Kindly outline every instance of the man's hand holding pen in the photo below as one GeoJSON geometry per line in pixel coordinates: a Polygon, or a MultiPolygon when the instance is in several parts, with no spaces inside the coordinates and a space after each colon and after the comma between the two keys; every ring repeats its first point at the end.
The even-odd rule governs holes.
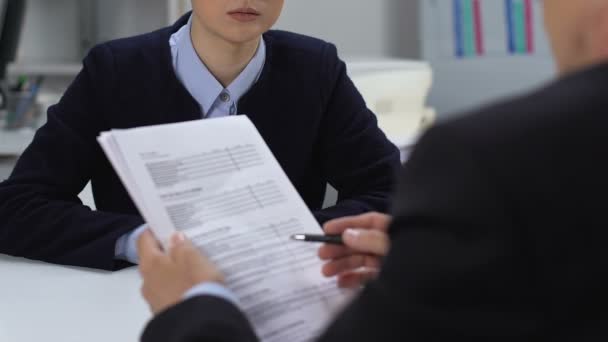
{"type": "MultiPolygon", "coordinates": [[[[376,213],[370,213],[362,215],[337,219],[327,222],[324,226],[325,235],[298,235],[299,238],[291,237],[296,240],[318,242],[326,242],[319,248],[318,255],[325,262],[321,271],[327,277],[338,276],[338,286],[345,288],[357,288],[376,277],[380,270],[382,258],[388,253],[390,243],[387,232],[391,217],[387,215],[376,213]]],[[[183,234],[174,234],[168,251],[163,251],[151,231],[145,231],[138,241],[140,264],[139,268],[143,279],[142,291],[153,312],[158,313],[180,301],[187,290],[198,284],[207,282],[223,284],[223,275],[207,257],[201,254],[183,234]]]]}
{"type": "Polygon", "coordinates": [[[329,235],[342,235],[343,246],[333,243],[322,245],[319,249],[318,254],[321,259],[328,262],[323,266],[322,272],[326,277],[338,276],[338,286],[345,288],[356,288],[377,277],[380,270],[382,258],[388,253],[390,242],[387,231],[392,217],[379,213],[368,213],[362,215],[337,219],[327,222],[324,226],[325,233],[329,235]]]}

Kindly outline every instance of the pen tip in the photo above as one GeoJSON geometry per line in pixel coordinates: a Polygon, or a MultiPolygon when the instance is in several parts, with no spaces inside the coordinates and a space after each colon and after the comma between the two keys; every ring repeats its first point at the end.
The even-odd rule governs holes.
{"type": "Polygon", "coordinates": [[[292,235],[291,238],[292,240],[303,241],[305,240],[305,235],[301,234],[295,234],[297,235],[292,235]]]}

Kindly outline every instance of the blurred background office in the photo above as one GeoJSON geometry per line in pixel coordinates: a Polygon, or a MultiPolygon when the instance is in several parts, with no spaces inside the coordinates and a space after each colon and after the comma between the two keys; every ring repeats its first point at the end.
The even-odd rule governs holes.
{"type": "MultiPolygon", "coordinates": [[[[545,82],[552,77],[554,69],[542,25],[540,0],[286,0],[285,10],[276,27],[321,38],[335,43],[348,66],[349,72],[388,135],[406,153],[417,135],[436,120],[446,119],[467,108],[478,106],[494,99],[526,91],[545,82]]],[[[30,141],[36,128],[43,124],[46,108],[56,102],[81,67],[81,60],[90,48],[100,42],[150,31],[171,24],[190,8],[190,0],[0,0],[0,166],[0,181],[8,176],[16,159],[30,141]]]]}

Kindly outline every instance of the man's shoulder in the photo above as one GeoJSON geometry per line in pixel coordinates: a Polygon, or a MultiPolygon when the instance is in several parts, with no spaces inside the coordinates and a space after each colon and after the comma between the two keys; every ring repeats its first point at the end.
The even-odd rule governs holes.
{"type": "Polygon", "coordinates": [[[233,304],[221,298],[213,296],[198,296],[181,302],[159,314],[148,323],[141,337],[141,341],[146,342],[163,341],[182,341],[181,337],[186,336],[202,341],[216,340],[220,338],[225,341],[259,341],[251,324],[241,310],[233,304]]]}

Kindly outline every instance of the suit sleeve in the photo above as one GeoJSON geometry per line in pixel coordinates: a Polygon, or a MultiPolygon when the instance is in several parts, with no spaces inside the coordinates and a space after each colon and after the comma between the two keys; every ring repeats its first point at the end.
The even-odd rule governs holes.
{"type": "Polygon", "coordinates": [[[453,133],[448,129],[432,129],[420,142],[402,174],[394,209],[395,218],[390,230],[393,245],[378,279],[365,288],[362,294],[329,328],[321,341],[381,341],[388,340],[430,341],[453,340],[456,336],[463,340],[516,340],[523,337],[531,337],[538,326],[535,304],[538,299],[528,293],[528,288],[534,288],[533,278],[534,270],[530,264],[525,234],[514,229],[513,214],[496,180],[495,173],[474,148],[479,144],[469,144],[466,138],[453,133]]]}
{"type": "Polygon", "coordinates": [[[389,198],[395,183],[395,177],[401,166],[399,150],[390,142],[378,127],[376,117],[367,107],[362,97],[348,76],[345,64],[338,58],[335,46],[327,43],[323,59],[325,67],[321,72],[324,86],[322,93],[326,107],[322,125],[322,149],[324,172],[328,181],[338,192],[338,201],[336,206],[314,213],[318,220],[324,222],[330,219],[372,211],[386,212],[389,207],[389,198]]]}
{"type": "Polygon", "coordinates": [[[93,49],[84,61],[83,69],[68,89],[58,104],[49,109],[47,123],[38,130],[33,141],[21,157],[9,179],[0,184],[0,253],[42,260],[55,263],[91,267],[111,270],[127,264],[114,260],[115,244],[119,237],[143,223],[141,217],[94,211],[83,205],[77,196],[89,181],[104,157],[96,141],[99,131],[104,128],[102,108],[105,101],[110,101],[111,88],[115,87],[113,59],[110,49],[102,45],[93,49]]]}
{"type": "Polygon", "coordinates": [[[141,337],[142,342],[247,342],[257,342],[258,338],[248,320],[238,308],[226,300],[212,296],[199,296],[188,300],[166,310],[149,322],[141,337]]]}

